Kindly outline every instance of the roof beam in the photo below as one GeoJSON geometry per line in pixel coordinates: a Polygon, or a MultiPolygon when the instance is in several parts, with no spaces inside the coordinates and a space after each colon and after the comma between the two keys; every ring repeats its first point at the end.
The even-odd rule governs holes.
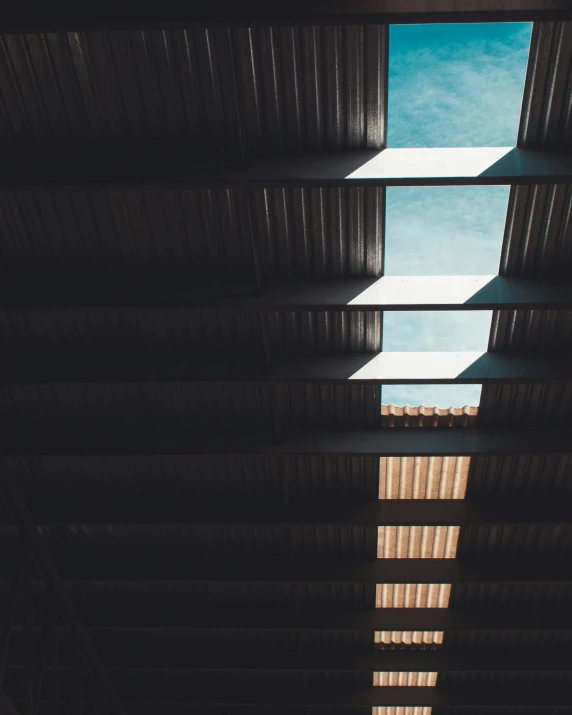
{"type": "Polygon", "coordinates": [[[571,17],[567,0],[466,0],[460,5],[453,0],[386,0],[382,5],[374,0],[362,0],[358,3],[347,0],[335,0],[325,3],[320,0],[276,0],[272,3],[255,0],[213,0],[207,4],[194,0],[183,3],[172,0],[163,0],[160,11],[154,4],[139,3],[135,0],[87,0],[81,3],[58,3],[40,7],[31,0],[23,1],[7,8],[0,26],[1,32],[14,31],[81,30],[154,28],[169,26],[186,26],[190,23],[237,25],[248,23],[270,22],[274,24],[312,24],[350,22],[369,23],[492,22],[506,22],[565,19],[571,17]]]}
{"type": "Polygon", "coordinates": [[[138,643],[136,647],[117,643],[110,648],[101,650],[109,672],[145,677],[165,674],[186,676],[205,671],[341,671],[409,671],[434,672],[501,671],[508,672],[531,671],[572,671],[572,654],[562,650],[524,649],[520,646],[511,648],[415,650],[374,650],[372,642],[370,652],[350,652],[308,653],[302,656],[295,652],[273,651],[230,651],[220,649],[210,650],[203,648],[193,651],[192,644],[155,643],[151,644],[138,643]]]}
{"type": "MultiPolygon", "coordinates": [[[[572,428],[568,427],[470,427],[438,429],[393,428],[313,429],[285,432],[283,438],[278,441],[269,427],[261,425],[258,429],[246,430],[239,429],[206,431],[194,426],[182,427],[127,429],[123,428],[103,429],[68,428],[54,429],[4,429],[0,435],[0,448],[10,464],[10,457],[72,455],[203,455],[212,454],[270,456],[306,455],[341,456],[447,456],[572,454],[572,428]]],[[[17,469],[17,461],[11,465],[17,469]]]]}
{"type": "Polygon", "coordinates": [[[126,643],[141,637],[149,639],[192,636],[193,630],[279,630],[311,631],[336,630],[361,631],[427,631],[556,630],[572,630],[572,611],[555,608],[534,608],[524,609],[493,606],[486,608],[423,608],[335,609],[328,607],[298,612],[281,610],[277,608],[228,606],[217,608],[203,608],[170,601],[168,609],[138,602],[134,596],[129,604],[106,600],[100,608],[92,598],[84,611],[84,621],[95,643],[108,643],[118,639],[126,643]]]}
{"type": "Polygon", "coordinates": [[[34,155],[30,156],[4,154],[0,163],[0,188],[6,190],[41,189],[61,187],[71,188],[180,187],[218,188],[239,187],[368,186],[542,184],[572,182],[572,153],[565,150],[558,151],[501,147],[477,148],[425,148],[345,151],[268,157],[252,161],[245,169],[213,167],[193,169],[193,155],[184,151],[128,155],[114,154],[34,155]]]}
{"type": "MultiPolygon", "coordinates": [[[[59,563],[62,575],[66,580],[155,582],[163,581],[209,583],[249,582],[256,583],[441,583],[457,584],[461,583],[572,582],[572,563],[547,558],[535,562],[511,559],[479,561],[456,559],[376,559],[352,562],[326,562],[306,561],[293,565],[281,559],[265,560],[257,556],[252,556],[230,562],[215,558],[207,560],[190,557],[187,552],[149,552],[125,549],[119,553],[106,550],[89,555],[70,551],[60,554],[59,563]]],[[[5,569],[11,568],[10,559],[6,557],[5,569]]]]}
{"type": "Polygon", "coordinates": [[[273,312],[283,310],[347,310],[351,311],[378,310],[403,311],[533,309],[572,308],[572,283],[529,280],[485,275],[481,276],[386,276],[379,278],[350,278],[308,281],[298,280],[268,285],[262,296],[256,296],[257,289],[255,283],[213,282],[205,284],[194,281],[178,281],[110,280],[97,282],[60,280],[56,281],[5,280],[0,287],[0,306],[5,307],[68,307],[72,306],[107,307],[167,306],[172,307],[189,306],[273,312]]]}
{"type": "Polygon", "coordinates": [[[153,702],[159,693],[154,688],[155,683],[137,679],[122,685],[121,691],[126,701],[137,698],[131,705],[139,712],[149,712],[159,707],[163,713],[185,712],[190,704],[207,703],[211,706],[231,704],[281,705],[348,707],[403,706],[426,706],[438,708],[466,706],[472,707],[479,706],[517,707],[572,706],[572,689],[563,687],[546,687],[543,683],[537,686],[500,688],[480,685],[467,686],[451,689],[440,687],[373,687],[365,689],[343,689],[330,686],[305,690],[293,688],[284,689],[271,685],[258,684],[254,687],[242,690],[234,690],[219,683],[216,688],[181,683],[175,684],[171,681],[173,702],[153,702]],[[142,683],[140,688],[133,688],[134,683],[142,683]]]}
{"type": "Polygon", "coordinates": [[[108,384],[192,382],[286,384],[292,382],[331,384],[351,382],[381,384],[468,384],[527,383],[572,380],[572,352],[553,353],[515,352],[500,353],[476,352],[395,352],[315,355],[278,359],[266,368],[259,359],[219,361],[211,356],[202,360],[183,359],[175,355],[143,357],[134,362],[132,356],[110,356],[93,354],[87,356],[59,355],[11,355],[0,358],[1,385],[56,383],[104,383],[108,384]]]}
{"type": "Polygon", "coordinates": [[[393,525],[449,525],[552,524],[567,524],[571,523],[572,505],[570,499],[517,499],[479,503],[461,499],[382,499],[372,503],[350,502],[307,501],[285,505],[261,500],[236,501],[170,499],[164,496],[159,500],[148,494],[138,499],[134,496],[109,499],[80,498],[52,499],[44,497],[30,500],[29,505],[39,529],[68,524],[111,524],[136,525],[146,524],[249,525],[268,525],[325,524],[337,526],[354,525],[362,526],[393,525]]]}

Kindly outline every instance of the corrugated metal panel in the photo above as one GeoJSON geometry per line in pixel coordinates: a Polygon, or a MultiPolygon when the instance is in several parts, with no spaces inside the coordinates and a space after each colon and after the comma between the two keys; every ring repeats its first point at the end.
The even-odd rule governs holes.
{"type": "Polygon", "coordinates": [[[566,671],[550,672],[515,672],[477,671],[471,672],[452,671],[441,673],[439,677],[440,685],[444,688],[449,687],[453,688],[467,686],[487,686],[507,688],[534,688],[534,686],[555,687],[570,686],[572,682],[572,673],[566,671]]]}
{"type": "Polygon", "coordinates": [[[491,607],[513,607],[552,608],[563,607],[568,608],[572,600],[572,583],[499,583],[477,584],[469,583],[457,584],[451,594],[451,607],[470,607],[474,608],[491,607]]]}
{"type": "Polygon", "coordinates": [[[572,187],[564,184],[556,185],[511,186],[499,274],[503,276],[535,278],[568,277],[572,266],[572,187]]]}
{"type": "Polygon", "coordinates": [[[459,526],[454,526],[378,526],[377,555],[378,559],[389,558],[456,558],[457,546],[459,534],[459,526]]]}
{"type": "Polygon", "coordinates": [[[558,496],[572,496],[572,480],[568,477],[572,472],[572,457],[564,455],[527,456],[514,456],[508,457],[477,457],[472,459],[472,469],[467,493],[469,498],[487,497],[492,499],[525,496],[535,497],[558,496]]]}
{"type": "Polygon", "coordinates": [[[339,559],[354,559],[361,560],[373,557],[375,553],[375,528],[349,525],[301,525],[293,526],[277,525],[189,525],[91,524],[47,525],[38,528],[39,533],[58,559],[93,556],[105,560],[108,556],[120,553],[137,554],[143,558],[146,553],[163,554],[170,557],[197,558],[211,556],[215,558],[228,556],[234,558],[257,556],[261,558],[303,559],[308,558],[339,559]]]}
{"type": "Polygon", "coordinates": [[[526,79],[518,141],[519,146],[548,146],[572,143],[572,21],[564,22],[535,22],[533,26],[528,70],[526,79]]]}
{"type": "Polygon", "coordinates": [[[238,124],[230,31],[224,28],[176,30],[86,32],[3,35],[0,39],[0,51],[5,71],[0,82],[3,111],[0,122],[0,137],[6,148],[30,148],[31,144],[43,145],[50,149],[57,145],[131,146],[151,141],[158,145],[209,147],[216,151],[231,149],[238,139],[238,124]]]}
{"type": "Polygon", "coordinates": [[[259,189],[253,191],[253,227],[259,246],[259,259],[263,275],[269,280],[276,276],[324,277],[341,276],[381,276],[383,262],[382,250],[384,191],[380,188],[316,187],[312,188],[285,188],[259,189]]]}
{"type": "Polygon", "coordinates": [[[216,355],[220,359],[223,355],[264,357],[264,350],[259,315],[246,311],[236,311],[231,314],[223,310],[195,310],[188,308],[153,307],[129,308],[68,308],[38,309],[0,309],[0,353],[37,353],[46,352],[97,355],[114,353],[128,356],[179,353],[183,355],[216,355]]]}
{"type": "Polygon", "coordinates": [[[421,687],[436,686],[437,682],[437,672],[374,672],[373,677],[373,685],[381,687],[406,687],[417,686],[421,687]]]}
{"type": "Polygon", "coordinates": [[[376,608],[448,608],[451,589],[451,584],[376,584],[376,608]]]}
{"type": "Polygon", "coordinates": [[[348,26],[265,27],[240,28],[235,36],[240,110],[245,143],[249,152],[305,148],[381,148],[385,139],[385,110],[384,106],[387,42],[387,29],[379,25],[348,26]]]}
{"type": "Polygon", "coordinates": [[[517,310],[495,312],[493,316],[489,349],[494,351],[511,350],[523,351],[528,350],[540,351],[547,350],[567,350],[572,346],[572,310],[517,310]]]}
{"type": "Polygon", "coordinates": [[[373,585],[334,583],[327,584],[251,583],[212,583],[200,584],[181,581],[157,582],[104,582],[69,582],[70,593],[83,611],[89,611],[90,607],[112,608],[116,606],[142,607],[160,604],[163,608],[180,607],[191,609],[202,607],[217,608],[262,607],[292,609],[297,612],[304,608],[370,608],[374,601],[375,589],[373,585]]]}
{"type": "Polygon", "coordinates": [[[374,635],[374,639],[377,649],[383,650],[397,646],[402,647],[423,648],[428,645],[433,647],[442,645],[444,633],[443,631],[375,631],[374,635]]]}
{"type": "Polygon", "coordinates": [[[487,425],[502,424],[510,424],[554,426],[564,426],[572,423],[572,415],[569,408],[572,403],[572,384],[568,382],[551,382],[545,383],[508,385],[504,384],[496,384],[483,385],[479,420],[487,425]]]}
{"type": "Polygon", "coordinates": [[[27,498],[41,500],[43,496],[65,500],[106,497],[111,500],[129,498],[135,493],[142,499],[172,498],[191,499],[249,498],[290,502],[303,499],[375,500],[377,493],[377,459],[366,457],[266,457],[213,455],[205,456],[166,456],[151,455],[122,457],[89,456],[83,457],[29,457],[12,462],[21,486],[27,498]]]}
{"type": "Polygon", "coordinates": [[[250,152],[299,148],[381,148],[386,130],[383,106],[387,28],[380,26],[308,27],[261,27],[232,30],[223,27],[133,31],[85,32],[2,35],[0,49],[4,67],[0,89],[4,110],[0,120],[0,136],[7,148],[28,148],[35,143],[52,149],[55,145],[130,146],[152,142],[157,146],[189,146],[237,156],[241,140],[250,152]]]}
{"type": "Polygon", "coordinates": [[[164,275],[222,279],[233,276],[256,284],[252,246],[250,235],[247,192],[243,189],[165,190],[137,191],[64,191],[0,193],[0,230],[2,234],[2,257],[1,274],[8,276],[60,277],[65,276],[97,278],[135,276],[160,278],[164,275]]]}
{"type": "Polygon", "coordinates": [[[447,632],[447,646],[453,648],[462,648],[468,646],[476,649],[481,648],[489,651],[493,649],[499,651],[503,648],[511,649],[523,647],[539,649],[557,649],[570,648],[572,644],[572,631],[568,630],[543,630],[539,631],[529,630],[516,631],[512,630],[504,631],[492,630],[490,631],[468,631],[464,632],[456,631],[447,632]]]}
{"type": "Polygon", "coordinates": [[[379,388],[373,385],[346,384],[330,385],[306,385],[294,383],[276,388],[264,384],[152,383],[131,383],[99,384],[33,384],[0,387],[0,425],[16,427],[30,425],[40,426],[139,425],[195,425],[207,428],[219,426],[260,426],[271,425],[275,413],[284,425],[377,425],[379,421],[379,388]]]}
{"type": "Polygon", "coordinates": [[[381,350],[381,313],[376,311],[282,311],[269,313],[267,322],[270,351],[273,356],[339,352],[372,352],[381,350]]]}
{"type": "Polygon", "coordinates": [[[380,707],[372,707],[372,715],[431,715],[432,711],[432,707],[406,706],[389,707],[384,706],[380,707]]]}
{"type": "Polygon", "coordinates": [[[379,499],[461,499],[465,498],[470,461],[469,457],[380,457],[379,462],[379,499]]]}
{"type": "Polygon", "coordinates": [[[545,556],[560,557],[567,560],[572,554],[572,524],[540,525],[536,524],[516,525],[500,525],[476,525],[463,527],[458,549],[458,556],[469,558],[531,558],[545,556]]]}
{"type": "Polygon", "coordinates": [[[387,427],[457,427],[474,426],[479,408],[472,406],[443,408],[424,406],[400,406],[381,404],[381,410],[382,426],[387,427]]]}

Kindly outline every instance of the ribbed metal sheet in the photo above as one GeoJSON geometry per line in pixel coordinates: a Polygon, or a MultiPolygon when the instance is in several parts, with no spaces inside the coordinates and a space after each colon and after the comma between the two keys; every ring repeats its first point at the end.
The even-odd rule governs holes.
{"type": "Polygon", "coordinates": [[[467,607],[478,608],[489,607],[502,608],[507,607],[546,608],[569,607],[572,597],[572,583],[500,583],[478,584],[465,583],[456,585],[451,594],[450,607],[467,607]]]}
{"type": "Polygon", "coordinates": [[[510,277],[542,278],[559,277],[564,279],[569,276],[572,263],[572,187],[564,184],[548,185],[511,186],[508,206],[507,217],[499,271],[500,275],[510,277]]]}
{"type": "Polygon", "coordinates": [[[6,69],[2,74],[0,89],[4,110],[0,126],[0,136],[5,148],[28,148],[34,144],[51,148],[76,142],[84,146],[131,146],[141,143],[206,146],[216,151],[231,150],[238,139],[238,123],[230,32],[224,28],[205,29],[55,33],[3,35],[0,39],[1,62],[6,69]]]}
{"type": "Polygon", "coordinates": [[[103,582],[69,582],[70,593],[83,611],[95,605],[106,608],[117,606],[142,607],[160,604],[167,609],[174,606],[192,609],[202,607],[217,608],[261,607],[291,609],[297,612],[303,608],[371,608],[375,597],[374,585],[348,584],[228,583],[199,584],[179,581],[161,582],[103,582]]]}
{"type": "Polygon", "coordinates": [[[373,685],[380,687],[413,687],[417,686],[421,687],[436,686],[437,682],[437,672],[387,672],[374,672],[373,677],[373,685]]]}
{"type": "Polygon", "coordinates": [[[451,584],[377,584],[375,598],[376,608],[448,608],[451,590],[451,584]]]}
{"type": "Polygon", "coordinates": [[[546,383],[511,385],[483,385],[479,418],[481,422],[489,425],[500,424],[511,424],[557,426],[564,426],[570,424],[572,420],[570,409],[572,402],[572,384],[568,382],[553,382],[546,383]]]}
{"type": "Polygon", "coordinates": [[[385,110],[384,106],[387,44],[387,29],[379,25],[355,26],[260,27],[240,28],[235,36],[237,85],[239,91],[240,115],[248,153],[309,147],[316,148],[381,148],[385,140],[385,110]]]}
{"type": "Polygon", "coordinates": [[[379,311],[280,311],[271,313],[265,317],[270,351],[273,357],[284,355],[317,354],[348,352],[375,352],[381,350],[381,331],[382,319],[379,311]]]}
{"type": "Polygon", "coordinates": [[[566,455],[524,456],[515,455],[510,457],[476,457],[472,459],[471,477],[468,483],[467,497],[472,498],[506,499],[512,497],[526,496],[539,498],[560,496],[565,497],[572,496],[572,480],[568,477],[572,472],[572,458],[566,455]]]}
{"type": "Polygon", "coordinates": [[[472,406],[441,408],[422,405],[418,406],[400,406],[381,404],[381,411],[382,426],[387,427],[457,427],[474,426],[479,408],[472,406]]]}
{"type": "Polygon", "coordinates": [[[178,525],[104,524],[83,524],[48,525],[37,528],[43,540],[60,559],[82,557],[106,558],[117,553],[144,554],[148,553],[163,554],[167,557],[194,558],[235,558],[256,556],[262,559],[352,559],[361,560],[374,557],[376,545],[376,529],[371,527],[347,525],[302,525],[296,526],[274,525],[178,525]]]}
{"type": "Polygon", "coordinates": [[[377,547],[377,555],[378,559],[397,558],[429,558],[455,558],[457,554],[457,546],[459,534],[459,526],[379,526],[378,530],[377,547]]]}
{"type": "Polygon", "coordinates": [[[490,631],[453,631],[447,632],[447,646],[453,648],[461,648],[469,646],[476,649],[489,650],[494,649],[500,651],[504,648],[533,648],[541,650],[572,648],[572,631],[568,630],[543,630],[539,631],[529,630],[516,631],[512,630],[505,631],[492,630],[490,631]]]}
{"type": "Polygon", "coordinates": [[[567,21],[559,22],[534,22],[533,29],[518,141],[519,146],[551,146],[572,143],[572,22],[567,21]]]}
{"type": "Polygon", "coordinates": [[[493,314],[489,349],[497,351],[506,350],[531,351],[565,350],[570,348],[572,344],[572,310],[517,310],[515,311],[500,311],[493,314]]]}
{"type": "Polygon", "coordinates": [[[463,499],[466,492],[470,458],[466,457],[381,457],[379,461],[379,499],[463,499]]]}
{"type": "Polygon", "coordinates": [[[374,641],[377,649],[384,650],[397,647],[415,649],[431,647],[434,648],[443,644],[444,631],[375,631],[374,636],[374,641]]]}
{"type": "Polygon", "coordinates": [[[372,715],[431,715],[432,711],[432,707],[406,706],[402,706],[390,707],[383,706],[381,707],[372,707],[372,715]]]}
{"type": "Polygon", "coordinates": [[[524,688],[538,686],[547,688],[552,687],[570,687],[572,683],[572,673],[566,671],[550,672],[516,672],[478,671],[470,672],[450,671],[441,673],[439,677],[439,684],[443,687],[460,688],[467,686],[499,687],[508,689],[513,688],[524,688]]]}
{"type": "Polygon", "coordinates": [[[213,455],[196,457],[148,455],[150,456],[108,457],[101,456],[77,457],[30,457],[16,461],[15,467],[21,487],[26,497],[32,500],[50,497],[70,501],[87,497],[122,500],[136,494],[142,499],[172,498],[206,500],[224,497],[230,500],[240,498],[287,502],[302,499],[373,500],[377,497],[378,479],[377,459],[360,457],[312,457],[306,456],[271,458],[213,455]]]}
{"type": "Polygon", "coordinates": [[[0,84],[3,112],[0,118],[0,140],[10,149],[41,145],[50,149],[73,142],[96,147],[149,145],[191,147],[239,157],[241,141],[249,152],[303,148],[381,148],[385,135],[385,117],[383,108],[386,46],[386,30],[383,26],[308,27],[260,27],[231,30],[225,27],[128,31],[15,34],[0,37],[0,56],[5,69],[0,84]]]}
{"type": "Polygon", "coordinates": [[[99,278],[114,277],[192,277],[201,279],[235,277],[256,285],[246,189],[194,190],[64,191],[0,192],[0,230],[2,234],[2,257],[1,274],[6,276],[99,278]]]}
{"type": "Polygon", "coordinates": [[[58,353],[96,355],[115,353],[126,356],[168,354],[217,356],[219,360],[222,355],[264,358],[264,346],[259,316],[246,310],[230,313],[223,310],[194,310],[187,308],[152,307],[146,308],[70,308],[38,309],[0,309],[0,353],[58,353]]]}
{"type": "Polygon", "coordinates": [[[572,556],[572,524],[564,523],[551,525],[528,524],[524,525],[475,525],[463,527],[458,546],[458,557],[463,558],[497,558],[501,559],[520,558],[532,558],[546,556],[559,557],[566,560],[572,556]]]}
{"type": "Polygon", "coordinates": [[[253,231],[258,243],[259,260],[262,274],[269,281],[275,276],[323,277],[334,276],[366,276],[379,277],[382,271],[383,261],[382,249],[384,192],[381,188],[316,187],[312,188],[277,188],[252,190],[253,231]]]}

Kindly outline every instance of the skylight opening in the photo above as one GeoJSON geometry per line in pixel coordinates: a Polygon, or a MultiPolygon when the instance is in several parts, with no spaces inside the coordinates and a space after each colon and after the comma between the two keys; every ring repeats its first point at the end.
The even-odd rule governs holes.
{"type": "Polygon", "coordinates": [[[442,645],[444,633],[443,631],[375,631],[374,636],[374,642],[377,649],[383,649],[387,646],[391,647],[396,645],[409,647],[438,646],[442,645]]]}
{"type": "Polygon", "coordinates": [[[498,275],[509,193],[509,186],[430,186],[426,187],[391,187],[387,188],[384,274],[388,276],[418,276],[489,275],[494,276],[498,275]]]}
{"type": "MultiPolygon", "coordinates": [[[[492,311],[386,311],[383,318],[383,352],[436,352],[487,351],[492,315],[492,311]]],[[[433,384],[396,384],[382,386],[381,399],[383,404],[400,406],[409,405],[416,406],[420,405],[435,406],[442,408],[469,406],[479,406],[481,390],[481,384],[451,384],[447,385],[433,384]]]]}
{"type": "Polygon", "coordinates": [[[450,598],[451,584],[376,584],[376,608],[448,608],[450,598]]]}
{"type": "Polygon", "coordinates": [[[427,706],[378,706],[372,708],[372,715],[432,715],[432,708],[427,706]]]}
{"type": "Polygon", "coordinates": [[[412,671],[400,672],[373,672],[373,685],[377,687],[429,687],[436,686],[437,682],[437,672],[416,672],[412,671]]]}
{"type": "Polygon", "coordinates": [[[459,526],[378,526],[377,559],[452,559],[456,557],[459,534],[459,526]]]}
{"type": "Polygon", "coordinates": [[[470,461],[470,457],[450,457],[381,457],[379,465],[379,499],[465,499],[470,461]]]}
{"type": "Polygon", "coordinates": [[[533,23],[495,23],[473,24],[390,25],[388,105],[388,147],[439,147],[514,146],[516,142],[533,23]]]}

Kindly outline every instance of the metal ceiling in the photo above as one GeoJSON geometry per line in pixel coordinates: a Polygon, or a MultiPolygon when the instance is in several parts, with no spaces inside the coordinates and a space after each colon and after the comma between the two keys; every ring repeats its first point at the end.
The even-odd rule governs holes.
{"type": "MultiPolygon", "coordinates": [[[[115,187],[115,171],[87,179],[95,156],[120,173],[146,157],[151,166],[178,151],[197,168],[245,168],[257,157],[318,155],[331,163],[385,148],[388,19],[371,5],[338,7],[335,19],[315,0],[290,5],[297,22],[246,21],[262,9],[245,5],[243,20],[207,23],[189,3],[189,22],[125,21],[110,22],[104,2],[83,26],[75,9],[21,23],[16,12],[0,28],[0,143],[8,168],[19,162],[54,162],[41,187],[26,185],[26,178],[0,185],[0,272],[7,286],[0,295],[0,425],[3,434],[0,587],[6,606],[0,629],[1,691],[23,715],[169,715],[261,713],[319,715],[327,709],[343,715],[570,714],[571,595],[570,453],[498,454],[487,439],[500,427],[512,427],[513,443],[523,445],[525,426],[570,429],[570,381],[550,379],[485,381],[481,406],[445,409],[380,405],[380,382],[311,376],[275,381],[217,378],[219,365],[245,362],[263,373],[282,358],[343,359],[380,353],[383,315],[378,305],[355,308],[344,296],[337,303],[299,307],[288,301],[289,285],[337,280],[341,295],[351,279],[377,279],[383,275],[385,187],[378,182],[347,184],[290,177],[287,185],[182,186],[161,175],[155,185],[115,187]],[[375,445],[382,430],[387,444],[446,435],[475,455],[432,452],[405,456],[375,445]],[[228,297],[260,297],[279,280],[285,282],[287,299],[270,310],[228,304],[228,297]],[[60,159],[80,166],[77,183],[62,189],[49,185],[60,159]],[[192,363],[213,370],[211,379],[166,379],[167,365],[185,371],[192,363]],[[400,503],[389,525],[366,517],[379,501],[400,503]],[[447,517],[462,500],[476,517],[447,524],[447,517]],[[347,453],[322,441],[335,430],[352,446],[347,453]],[[112,281],[124,288],[124,301],[101,300],[112,281]],[[146,380],[120,373],[125,365],[147,364],[146,380]],[[36,298],[62,284],[73,289],[55,301],[36,298]],[[178,454],[160,435],[177,434],[178,454]],[[297,433],[298,453],[281,448],[297,433]],[[78,297],[85,286],[98,288],[86,302],[78,297]],[[183,285],[200,298],[181,298],[183,285]],[[138,298],[127,292],[137,282],[138,298]]],[[[558,3],[507,3],[467,8],[490,19],[535,19],[518,148],[566,155],[572,141],[572,21],[558,3]]],[[[529,185],[530,176],[513,176],[499,276],[538,282],[568,282],[572,257],[570,180],[529,185]]],[[[500,354],[552,353],[572,349],[571,305],[536,308],[537,298],[525,309],[495,311],[489,350],[500,354]]],[[[441,20],[463,19],[443,0],[441,20]]],[[[432,12],[421,0],[413,12],[432,12]]]]}

